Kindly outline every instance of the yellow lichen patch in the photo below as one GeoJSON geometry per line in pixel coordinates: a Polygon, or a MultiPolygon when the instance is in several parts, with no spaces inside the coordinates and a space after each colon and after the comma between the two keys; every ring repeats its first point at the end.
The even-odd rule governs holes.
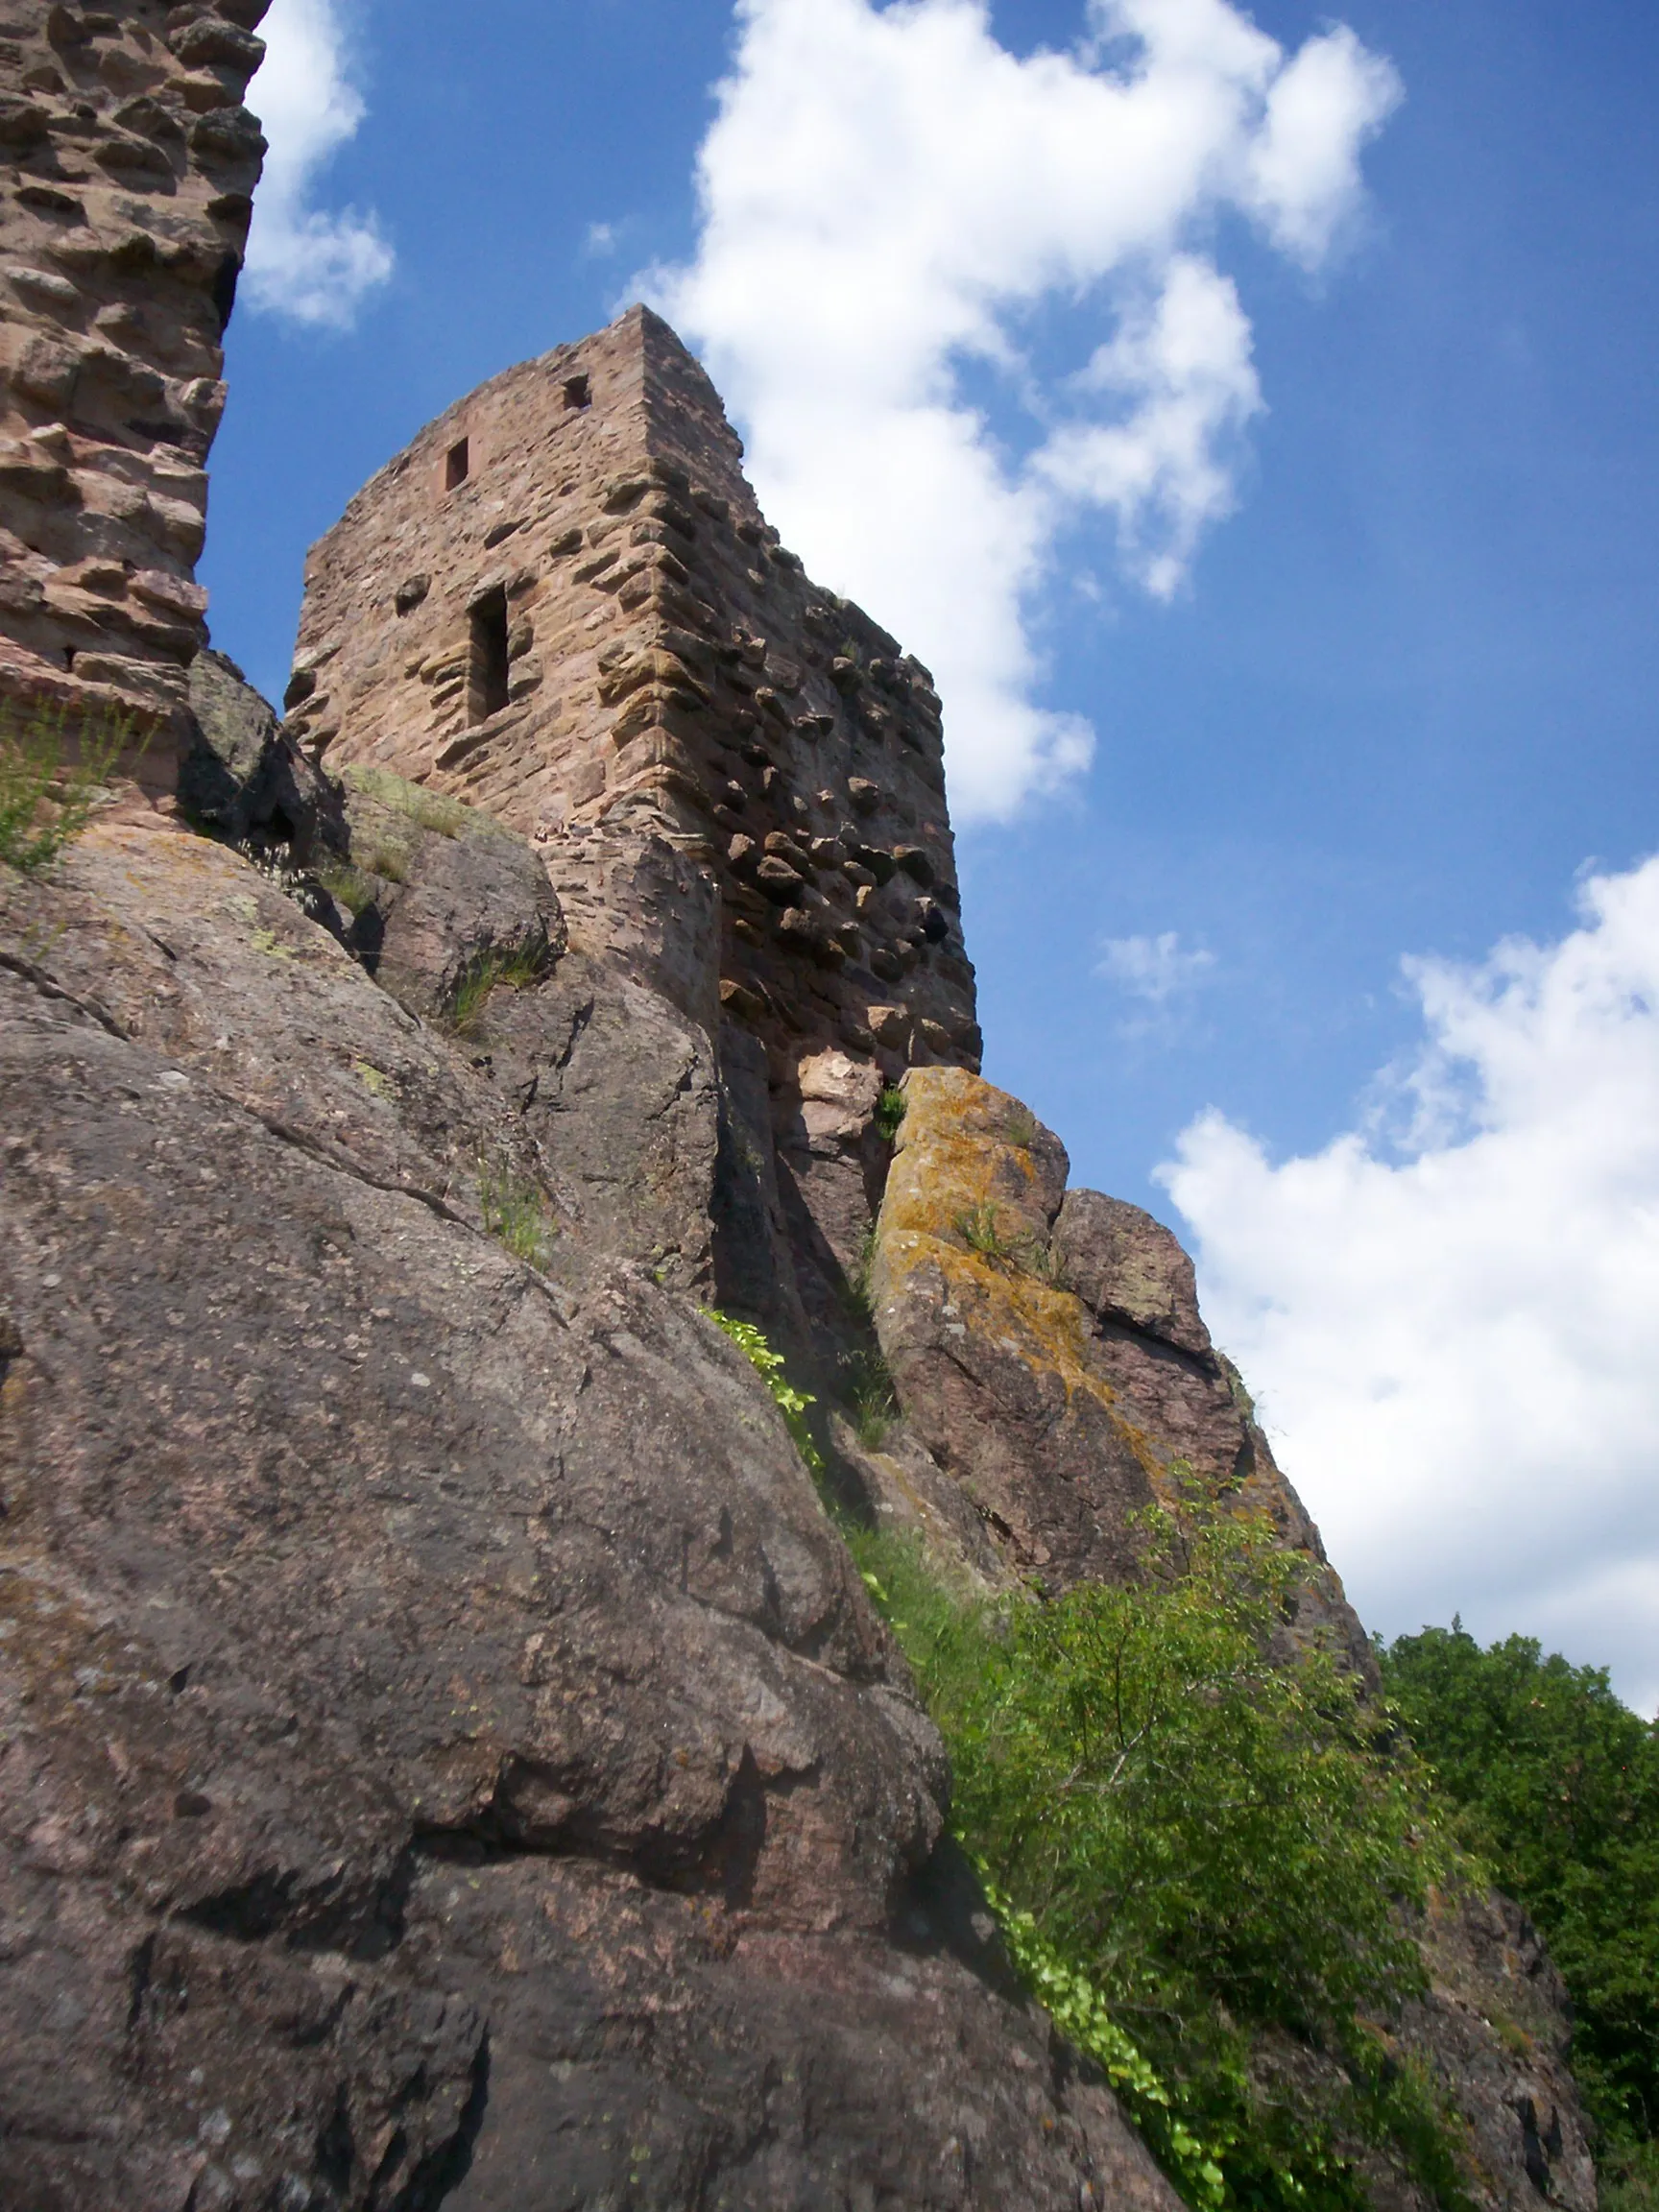
{"type": "Polygon", "coordinates": [[[994,1234],[1006,1240],[1046,1241],[1050,1213],[1060,1194],[1052,1174],[1043,1172],[1049,1156],[1012,1140],[1027,1111],[1012,1096],[961,1069],[932,1068],[912,1070],[904,1083],[905,1116],[900,1126],[882,1211],[883,1229],[950,1235],[959,1219],[995,1214],[994,1234]]]}
{"type": "Polygon", "coordinates": [[[905,1083],[906,1107],[878,1226],[870,1283],[878,1324],[934,1296],[918,1279],[929,1272],[945,1288],[946,1329],[1021,1362],[1038,1384],[1056,1385],[1068,1408],[1080,1394],[1094,1401],[1158,1490],[1167,1487],[1167,1456],[1118,1410],[1117,1393],[1090,1360],[1091,1320],[1080,1299],[1053,1280],[1048,1258],[1048,1229],[1064,1190],[1065,1155],[1016,1098],[963,1070],[932,1068],[911,1071],[905,1083]]]}

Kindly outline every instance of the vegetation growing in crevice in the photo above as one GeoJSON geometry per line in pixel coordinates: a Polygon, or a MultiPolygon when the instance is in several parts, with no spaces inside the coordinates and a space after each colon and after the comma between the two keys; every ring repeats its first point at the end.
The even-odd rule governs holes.
{"type": "Polygon", "coordinates": [[[517,1175],[507,1166],[481,1160],[477,1179],[479,1201],[487,1231],[512,1254],[539,1270],[546,1265],[555,1230],[541,1186],[517,1175]]]}
{"type": "Polygon", "coordinates": [[[711,1308],[704,1309],[709,1317],[751,1361],[781,1414],[798,1453],[816,1481],[822,1482],[826,1470],[823,1455],[812,1436],[807,1417],[816,1400],[788,1382],[786,1358],[773,1349],[761,1328],[711,1308]]]}
{"type": "Polygon", "coordinates": [[[0,711],[0,861],[25,874],[36,874],[48,867],[84,833],[101,790],[133,737],[130,722],[113,714],[83,727],[78,745],[71,746],[62,710],[37,707],[21,714],[10,705],[0,711]]]}
{"type": "Polygon", "coordinates": [[[985,1202],[955,1215],[952,1225],[971,1251],[998,1266],[1029,1274],[1044,1282],[1053,1282],[1056,1270],[1048,1245],[1036,1235],[1009,1236],[1001,1230],[998,1207],[985,1202]]]}
{"type": "Polygon", "coordinates": [[[841,1393],[859,1442],[870,1450],[879,1449],[900,1414],[894,1380],[878,1346],[873,1344],[843,1355],[840,1361],[842,1381],[841,1393]]]}
{"type": "Polygon", "coordinates": [[[1445,1796],[1455,1805],[1462,1839],[1490,1865],[1500,1886],[1523,1904],[1545,1936],[1575,2004],[1574,2071],[1600,2132],[1605,2206],[1653,2212],[1659,2207],[1659,1730],[1620,1702],[1603,1669],[1575,1666],[1515,1635],[1484,1649],[1455,1623],[1377,1648],[1385,1685],[1445,1796]]]}
{"type": "Polygon", "coordinates": [[[544,975],[551,962],[545,947],[510,950],[490,947],[469,963],[456,981],[443,1018],[454,1034],[466,1040],[480,1036],[489,1000],[495,988],[528,989],[544,975]]]}
{"type": "Polygon", "coordinates": [[[884,1087],[878,1095],[873,1115],[874,1123],[879,1137],[890,1145],[895,1141],[907,1110],[906,1101],[902,1090],[893,1084],[884,1087]]]}
{"type": "Polygon", "coordinates": [[[387,769],[352,762],[342,771],[345,781],[367,796],[423,829],[453,839],[471,827],[484,834],[495,830],[493,821],[463,803],[411,782],[387,769]]]}

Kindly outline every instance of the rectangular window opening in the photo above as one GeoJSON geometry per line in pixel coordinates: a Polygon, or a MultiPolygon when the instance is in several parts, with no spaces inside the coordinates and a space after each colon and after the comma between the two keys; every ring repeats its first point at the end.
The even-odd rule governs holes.
{"type": "Polygon", "coordinates": [[[464,437],[448,450],[445,460],[445,491],[453,491],[467,480],[469,472],[469,441],[464,437]]]}
{"type": "Polygon", "coordinates": [[[504,587],[496,587],[473,604],[469,611],[470,641],[469,671],[469,723],[477,725],[508,705],[509,665],[507,596],[504,587]]]}
{"type": "Polygon", "coordinates": [[[587,373],[579,373],[565,380],[563,387],[565,409],[581,410],[589,407],[591,400],[590,381],[587,373]]]}

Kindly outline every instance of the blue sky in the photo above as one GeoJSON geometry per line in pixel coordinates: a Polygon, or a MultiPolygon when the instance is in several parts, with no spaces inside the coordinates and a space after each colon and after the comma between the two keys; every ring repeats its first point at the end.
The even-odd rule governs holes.
{"type": "MultiPolygon", "coordinates": [[[[998,705],[959,685],[959,783],[990,798],[959,834],[991,1074],[1065,1136],[1076,1178],[1154,1207],[1197,1249],[1212,1317],[1259,1386],[1285,1455],[1369,1618],[1388,1631],[1455,1605],[1483,1633],[1516,1626],[1615,1664],[1626,1695],[1659,1699],[1659,903],[1639,865],[1659,846],[1659,18],[1616,0],[1357,0],[1340,10],[1374,113],[1354,129],[1364,195],[1332,199],[1329,252],[1284,193],[1234,187],[1192,200],[1170,236],[1032,279],[1034,262],[1066,228],[1050,204],[1073,174],[1078,197],[1122,191],[1080,159],[998,248],[996,345],[966,355],[925,331],[954,406],[971,413],[1002,505],[984,508],[1017,535],[1055,423],[1110,411],[1070,381],[1165,285],[1179,254],[1219,314],[1205,399],[1226,493],[1194,523],[1177,582],[1162,597],[1128,540],[1197,513],[1198,493],[1098,492],[1048,512],[1019,617],[1018,712],[1094,733],[1091,765],[1045,790],[1018,768],[998,705]],[[1611,887],[1591,911],[1575,906],[1587,870],[1611,887]]],[[[489,12],[407,0],[276,0],[271,29],[287,89],[266,83],[295,253],[269,243],[229,335],[231,401],[215,457],[204,569],[216,643],[279,692],[306,549],[360,483],[449,399],[506,364],[595,327],[655,269],[659,297],[681,305],[772,477],[774,519],[832,586],[858,569],[857,522],[810,478],[810,421],[773,313],[722,293],[759,199],[809,226],[848,178],[875,177],[899,230],[1001,223],[996,101],[1060,94],[1002,64],[1077,55],[1085,0],[1004,0],[972,51],[927,64],[911,108],[984,92],[994,120],[959,174],[925,116],[902,160],[880,76],[961,0],[928,0],[883,45],[867,0],[818,0],[812,35],[845,39],[841,106],[759,38],[816,0],[754,0],[748,46],[713,0],[504,0],[489,12]],[[715,85],[736,60],[746,87],[710,141],[715,85]]],[[[891,282],[914,329],[910,267],[854,225],[836,278],[850,287],[826,340],[857,396],[888,374],[881,314],[865,310],[891,282]]],[[[1136,0],[1115,28],[1178,26],[1204,66],[1247,34],[1222,0],[1136,0]]],[[[1331,20],[1286,0],[1251,19],[1289,62],[1331,20]]],[[[1137,62],[1122,43],[1072,60],[1086,90],[1137,62]]],[[[853,439],[849,502],[894,493],[873,447],[868,483],[853,439]]],[[[910,572],[885,591],[937,624],[910,572]]],[[[932,494],[920,470],[904,501],[913,518],[932,494]]]]}

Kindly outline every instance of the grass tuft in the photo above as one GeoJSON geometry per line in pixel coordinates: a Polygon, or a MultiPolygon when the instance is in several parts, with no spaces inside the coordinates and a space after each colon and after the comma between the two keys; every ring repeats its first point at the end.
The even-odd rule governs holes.
{"type": "Polygon", "coordinates": [[[556,1231],[548,1213],[544,1194],[536,1183],[517,1177],[507,1166],[481,1161],[478,1172],[478,1194],[487,1231],[514,1256],[539,1269],[545,1268],[556,1231]]]}
{"type": "Polygon", "coordinates": [[[456,800],[429,791],[385,769],[363,764],[349,764],[343,771],[345,780],[364,794],[417,824],[420,828],[452,838],[460,836],[470,826],[486,827],[476,812],[456,800]]]}
{"type": "Polygon", "coordinates": [[[546,948],[508,951],[494,948],[488,949],[467,967],[457,981],[443,1018],[456,1036],[474,1040],[482,1034],[490,997],[497,987],[518,990],[531,987],[546,973],[549,963],[546,948]]]}
{"type": "Polygon", "coordinates": [[[891,1143],[895,1141],[907,1110],[904,1094],[898,1086],[888,1085],[880,1093],[876,1105],[873,1118],[877,1131],[884,1142],[891,1143]]]}
{"type": "Polygon", "coordinates": [[[108,715],[83,729],[73,762],[63,709],[35,709],[21,718],[10,704],[0,711],[0,861],[29,876],[46,870],[84,830],[97,799],[133,734],[126,717],[108,715]]]}
{"type": "Polygon", "coordinates": [[[843,1395],[859,1442],[869,1450],[878,1450],[901,1414],[893,1376],[880,1350],[871,1347],[843,1356],[840,1365],[845,1381],[843,1395]]]}

